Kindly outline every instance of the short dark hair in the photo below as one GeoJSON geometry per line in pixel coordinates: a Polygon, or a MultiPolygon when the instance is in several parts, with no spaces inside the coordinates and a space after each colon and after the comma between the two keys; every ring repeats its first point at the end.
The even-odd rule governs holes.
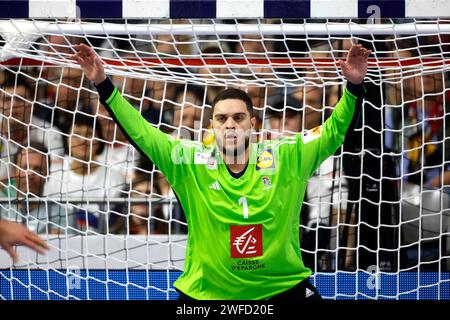
{"type": "Polygon", "coordinates": [[[272,107],[266,107],[266,113],[268,117],[283,118],[284,116],[289,117],[294,117],[302,114],[302,110],[303,106],[302,102],[297,99],[293,97],[287,97],[287,100],[282,99],[275,102],[272,107]]]}
{"type": "Polygon", "coordinates": [[[237,99],[243,101],[246,105],[247,109],[251,117],[253,114],[253,104],[251,99],[248,94],[244,91],[239,89],[231,88],[222,91],[217,94],[217,95],[214,99],[212,105],[213,111],[215,106],[219,101],[230,99],[237,99]]]}
{"type": "Polygon", "coordinates": [[[183,95],[184,96],[185,94],[192,93],[199,102],[202,103],[204,98],[205,92],[204,88],[201,87],[196,85],[189,85],[183,86],[185,85],[177,87],[174,96],[175,103],[179,95],[183,95]]]}
{"type": "Polygon", "coordinates": [[[15,165],[19,166],[19,162],[18,164],[20,154],[24,151],[28,149],[29,149],[29,152],[34,152],[40,154],[45,158],[47,162],[47,166],[46,169],[49,168],[50,170],[51,162],[49,156],[48,149],[44,144],[38,141],[32,140],[31,139],[29,146],[24,148],[20,148],[16,153],[14,156],[13,160],[15,165]]]}
{"type": "Polygon", "coordinates": [[[29,98],[33,93],[34,89],[34,85],[27,79],[27,77],[21,74],[9,74],[1,85],[1,88],[5,90],[8,88],[11,88],[24,87],[27,95],[27,96],[23,98],[29,98]]]}
{"type": "MultiPolygon", "coordinates": [[[[105,146],[101,123],[98,120],[96,116],[89,114],[78,112],[76,112],[74,116],[74,121],[72,126],[85,126],[90,128],[94,131],[94,135],[93,139],[96,137],[99,141],[99,147],[98,151],[96,155],[100,155],[104,150],[105,146]]],[[[69,154],[69,135],[65,135],[64,144],[65,154],[69,154]]]]}
{"type": "Polygon", "coordinates": [[[202,51],[202,54],[205,54],[221,56],[222,52],[221,48],[217,46],[214,45],[214,46],[205,47],[202,51]]]}

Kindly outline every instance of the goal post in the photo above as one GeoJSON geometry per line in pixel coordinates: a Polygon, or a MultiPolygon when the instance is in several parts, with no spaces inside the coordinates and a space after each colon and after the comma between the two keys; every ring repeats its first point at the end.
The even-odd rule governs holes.
{"type": "Polygon", "coordinates": [[[314,128],[328,118],[347,84],[338,65],[354,42],[372,50],[365,83],[366,96],[342,147],[315,172],[308,185],[299,225],[303,260],[313,272],[312,280],[325,299],[450,299],[450,45],[450,5],[444,0],[412,0],[385,2],[364,0],[327,1],[323,0],[274,1],[270,0],[233,1],[114,0],[102,7],[99,1],[57,0],[48,6],[46,1],[23,1],[0,1],[0,176],[0,218],[23,223],[46,239],[51,249],[44,257],[23,247],[16,247],[21,260],[15,265],[4,250],[0,250],[0,299],[176,299],[178,295],[172,284],[182,273],[188,228],[182,209],[168,183],[157,167],[133,148],[98,101],[98,94],[72,57],[75,44],[86,43],[101,57],[107,73],[122,94],[154,126],[176,138],[212,144],[215,138],[210,126],[212,98],[223,88],[235,87],[245,90],[251,97],[257,122],[252,142],[276,139],[314,128]]]}

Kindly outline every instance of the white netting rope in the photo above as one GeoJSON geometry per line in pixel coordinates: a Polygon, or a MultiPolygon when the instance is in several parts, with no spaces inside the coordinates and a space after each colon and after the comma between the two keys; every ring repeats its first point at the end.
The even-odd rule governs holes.
{"type": "Polygon", "coordinates": [[[216,84],[246,84],[283,86],[288,85],[298,85],[306,81],[343,82],[335,62],[339,58],[345,58],[345,50],[339,50],[334,47],[332,41],[344,39],[344,36],[336,36],[336,27],[354,41],[366,40],[367,35],[374,44],[386,42],[393,47],[388,51],[376,51],[369,64],[368,78],[375,82],[384,81],[394,82],[420,74],[434,73],[438,70],[448,70],[448,57],[440,46],[445,40],[426,45],[420,44],[420,48],[436,50],[430,54],[420,54],[420,58],[414,57],[400,57],[401,52],[419,48],[419,44],[406,48],[396,49],[398,39],[404,40],[429,37],[450,32],[448,21],[443,20],[432,24],[427,20],[416,24],[408,23],[400,24],[401,28],[392,22],[386,25],[363,25],[363,30],[353,30],[362,26],[352,22],[332,23],[306,23],[303,31],[296,25],[289,29],[289,24],[261,24],[256,28],[240,23],[225,25],[209,24],[207,30],[202,32],[193,27],[195,23],[189,24],[119,24],[103,23],[99,24],[83,23],[79,24],[24,21],[1,21],[0,30],[6,42],[2,52],[4,61],[12,55],[75,67],[69,58],[73,51],[70,47],[71,43],[84,39],[106,58],[110,57],[115,65],[109,67],[109,73],[118,75],[174,81],[181,83],[188,81],[199,83],[199,75],[194,69],[213,68],[207,62],[207,55],[201,55],[200,43],[204,46],[211,44],[220,48],[219,61],[213,62],[219,67],[228,69],[230,78],[221,80],[221,75],[212,73],[213,79],[201,79],[202,83],[209,82],[216,84]],[[329,47],[315,53],[329,56],[316,63],[313,53],[310,49],[288,52],[284,55],[286,61],[276,62],[280,52],[274,52],[265,47],[265,42],[282,45],[287,40],[299,41],[298,36],[306,36],[311,40],[324,41],[323,36],[327,36],[329,47]],[[245,36],[247,42],[259,43],[262,50],[250,53],[225,51],[224,46],[239,46],[245,36]],[[295,79],[287,79],[283,70],[273,70],[297,65],[305,70],[295,73],[295,79]],[[34,41],[41,36],[63,36],[64,43],[54,44],[44,41],[34,41]],[[113,43],[117,41],[124,41],[124,36],[129,45],[127,49],[117,48],[113,43]],[[390,38],[377,39],[376,31],[381,27],[390,38]],[[315,67],[327,68],[328,77],[319,76],[315,67]],[[172,52],[165,52],[158,50],[158,46],[172,46],[172,52]],[[308,29],[316,26],[320,32],[321,38],[308,29]],[[179,52],[181,47],[189,47],[190,52],[179,52]],[[103,40],[101,47],[90,41],[103,40]],[[171,66],[173,70],[166,68],[156,71],[162,65],[171,66]],[[239,39],[232,39],[231,33],[232,29],[239,39]],[[267,68],[266,72],[254,71],[253,68],[262,69],[267,68]],[[241,79],[244,70],[249,79],[241,79]],[[229,33],[220,32],[222,28],[230,29],[229,33]],[[198,62],[203,62],[203,66],[198,66],[198,62]],[[122,36],[118,36],[120,27],[122,36]],[[270,27],[277,30],[270,32],[270,27]],[[294,58],[301,55],[303,59],[294,58]],[[70,35],[74,40],[67,39],[70,35]],[[187,61],[196,59],[202,61],[187,61]]]}
{"type": "MultiPolygon", "coordinates": [[[[303,248],[304,253],[312,255],[313,271],[340,270],[347,274],[368,270],[356,252],[363,249],[377,255],[374,265],[380,266],[386,259],[397,266],[398,273],[432,265],[440,272],[449,265],[450,255],[449,197],[446,173],[450,168],[448,153],[449,136],[448,77],[450,37],[450,20],[416,21],[397,24],[390,20],[384,25],[359,25],[354,21],[296,24],[285,21],[271,24],[260,19],[254,23],[221,23],[211,20],[202,25],[196,21],[151,21],[147,24],[117,23],[83,23],[79,25],[66,22],[12,21],[0,22],[2,59],[18,57],[2,67],[0,82],[2,129],[2,165],[4,169],[0,187],[6,190],[0,207],[11,220],[25,221],[29,226],[50,237],[51,253],[45,259],[25,250],[20,266],[27,269],[71,270],[86,269],[86,275],[76,274],[81,280],[115,284],[125,288],[129,298],[128,286],[154,290],[162,292],[168,297],[172,291],[147,284],[143,286],[129,282],[117,282],[108,275],[106,281],[89,274],[91,269],[166,270],[169,284],[169,270],[182,270],[186,231],[174,194],[154,166],[138,164],[140,157],[124,138],[99,103],[96,91],[70,59],[73,44],[83,41],[94,48],[104,60],[108,73],[123,95],[157,127],[177,137],[212,143],[209,122],[212,98],[221,88],[238,86],[246,90],[252,98],[258,120],[256,136],[260,139],[280,137],[280,132],[291,134],[320,125],[329,115],[345,87],[337,62],[344,58],[350,44],[359,41],[373,50],[366,82],[377,99],[367,99],[363,108],[378,112],[379,120],[374,122],[373,114],[363,113],[356,131],[361,134],[361,147],[342,151],[325,163],[311,180],[305,202],[310,214],[301,225],[304,235],[313,238],[312,247],[303,248]],[[32,140],[40,140],[47,148],[46,181],[52,188],[41,194],[32,188],[34,182],[28,177],[25,184],[12,183],[17,172],[36,171],[41,178],[46,177],[41,168],[30,168],[30,154],[34,157],[37,149],[32,140]],[[419,252],[432,242],[448,251],[430,249],[430,260],[405,263],[400,253],[417,246],[419,252]],[[393,206],[399,207],[397,221],[379,221],[375,227],[363,218],[362,206],[379,217],[393,206]],[[398,229],[396,247],[388,248],[383,244],[383,229],[398,229]],[[362,226],[377,232],[375,247],[361,242],[362,226]],[[73,219],[98,219],[98,228],[83,231],[73,219]],[[353,175],[346,171],[344,156],[363,158],[354,165],[358,173],[353,175]],[[78,119],[84,116],[93,121],[91,131],[75,130],[78,119]],[[397,184],[399,196],[391,198],[381,195],[392,191],[386,180],[397,184]],[[395,158],[394,173],[382,166],[386,157],[395,158]],[[369,195],[371,183],[379,184],[379,196],[374,198],[369,195]],[[25,168],[19,161],[22,150],[30,150],[25,168]],[[352,189],[351,179],[370,180],[367,187],[361,183],[352,189]],[[89,171],[81,177],[69,173],[84,166],[89,171]],[[445,149],[431,163],[426,158],[437,149],[445,149]],[[378,151],[371,147],[375,136],[381,136],[378,151]],[[376,158],[377,174],[366,170],[376,158]],[[381,257],[381,252],[396,253],[391,260],[381,257]],[[103,145],[103,151],[96,156],[94,144],[103,145]],[[103,131],[101,137],[94,132],[99,122],[103,131]],[[25,198],[28,206],[24,206],[17,198],[25,198]],[[349,204],[353,205],[352,215],[347,215],[349,204]],[[22,81],[31,91],[24,91],[22,81]],[[145,179],[151,182],[146,185],[140,183],[145,179]],[[5,87],[12,78],[13,86],[5,87]]],[[[398,297],[423,290],[427,285],[400,292],[400,280],[396,279],[398,290],[393,295],[377,289],[374,294],[339,292],[336,280],[333,297],[398,297]]],[[[68,298],[53,290],[47,291],[14,278],[28,289],[68,298]]],[[[447,284],[446,278],[427,286],[447,284]]]]}

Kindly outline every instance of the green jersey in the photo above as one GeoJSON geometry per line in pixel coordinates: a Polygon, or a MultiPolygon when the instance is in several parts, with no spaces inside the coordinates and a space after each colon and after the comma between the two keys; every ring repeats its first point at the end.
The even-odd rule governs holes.
{"type": "Polygon", "coordinates": [[[104,91],[102,101],[125,133],[132,144],[155,163],[170,183],[184,210],[188,226],[188,238],[185,259],[184,272],[174,284],[177,289],[194,299],[265,299],[290,289],[311,275],[311,270],[305,267],[300,252],[299,233],[300,211],[308,179],[325,159],[333,154],[342,143],[353,116],[357,97],[346,89],[330,118],[320,127],[284,139],[251,144],[250,159],[244,174],[237,179],[231,176],[216,146],[207,147],[201,143],[175,139],[155,128],[146,121],[135,108],[126,101],[108,80],[109,84],[100,84],[110,89],[104,91]]]}

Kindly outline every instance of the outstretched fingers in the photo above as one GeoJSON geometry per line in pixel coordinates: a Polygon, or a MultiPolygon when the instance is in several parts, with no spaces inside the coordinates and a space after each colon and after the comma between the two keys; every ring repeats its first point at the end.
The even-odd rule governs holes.
{"type": "Polygon", "coordinates": [[[34,243],[41,248],[44,249],[48,250],[49,248],[48,244],[41,238],[36,234],[27,230],[26,238],[33,242],[34,243]]]}
{"type": "Polygon", "coordinates": [[[71,56],[71,58],[77,62],[82,66],[85,64],[85,60],[77,53],[71,56]]]}
{"type": "Polygon", "coordinates": [[[353,59],[358,59],[359,61],[362,57],[363,60],[367,60],[367,59],[372,52],[372,50],[369,50],[365,48],[361,45],[360,44],[358,45],[353,45],[349,50],[348,56],[347,59],[349,61],[357,61],[353,59]]]}
{"type": "Polygon", "coordinates": [[[83,42],[82,44],[74,45],[74,48],[79,52],[87,56],[93,53],[93,49],[85,44],[83,42]]]}
{"type": "Polygon", "coordinates": [[[27,238],[23,238],[25,239],[22,239],[21,243],[26,246],[42,254],[45,253],[44,247],[42,245],[35,242],[27,238]]]}
{"type": "Polygon", "coordinates": [[[14,263],[17,263],[18,261],[18,256],[15,250],[14,250],[13,246],[9,245],[4,245],[3,248],[11,257],[13,259],[14,263]]]}
{"type": "Polygon", "coordinates": [[[361,45],[353,44],[348,53],[348,56],[356,56],[358,53],[361,47],[361,45]]]}
{"type": "Polygon", "coordinates": [[[358,55],[359,53],[359,56],[364,56],[367,50],[368,49],[366,49],[362,47],[359,49],[358,55]]]}
{"type": "Polygon", "coordinates": [[[74,45],[75,50],[76,48],[76,53],[75,55],[79,57],[84,61],[86,61],[94,59],[95,55],[95,53],[92,48],[84,44],[80,44],[78,45],[74,45]]]}
{"type": "Polygon", "coordinates": [[[343,68],[343,70],[347,69],[347,65],[345,61],[341,60],[339,60],[338,63],[342,70],[343,68]]]}

